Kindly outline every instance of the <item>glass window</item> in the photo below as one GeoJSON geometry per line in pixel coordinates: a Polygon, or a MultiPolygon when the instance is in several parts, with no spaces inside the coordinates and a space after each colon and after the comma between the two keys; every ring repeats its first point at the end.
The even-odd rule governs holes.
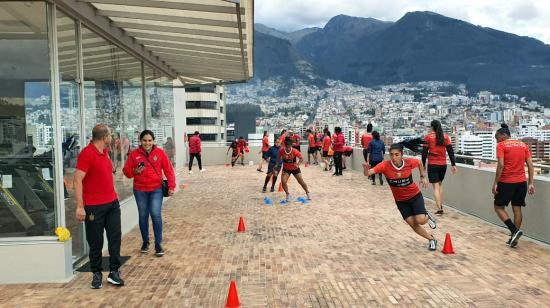
{"type": "Polygon", "coordinates": [[[86,254],[83,228],[83,224],[76,221],[75,213],[76,207],[76,200],[74,199],[73,180],[77,158],[82,145],[81,143],[80,100],[78,78],[78,66],[75,21],[57,10],[56,15],[58,50],[58,57],[60,76],[60,107],[61,119],[63,167],[64,194],[66,225],[71,232],[72,240],[73,258],[78,259],[86,254]]]}
{"type": "Polygon", "coordinates": [[[53,127],[51,86],[50,81],[50,60],[49,55],[47,11],[45,2],[3,2],[0,8],[0,182],[0,237],[52,235],[55,227],[54,169],[53,148],[55,138],[53,127]]]}
{"type": "Polygon", "coordinates": [[[142,116],[143,104],[141,85],[141,62],[121,49],[95,34],[83,26],[82,33],[84,79],[83,83],[84,95],[86,141],[82,145],[87,145],[91,139],[91,133],[94,126],[100,123],[108,125],[112,130],[113,139],[110,149],[110,156],[112,161],[115,180],[115,185],[120,201],[133,195],[133,183],[123,175],[122,171],[127,155],[131,149],[137,146],[137,139],[140,132],[144,129],[142,116]]]}
{"type": "MultiPolygon", "coordinates": [[[[200,137],[201,141],[216,141],[217,134],[200,134],[200,137]]],[[[194,135],[192,134],[188,134],[188,138],[192,137],[194,135]]]]}
{"type": "Polygon", "coordinates": [[[186,108],[189,109],[217,109],[217,102],[213,101],[186,101],[186,108]]]}
{"type": "Polygon", "coordinates": [[[187,125],[215,125],[217,120],[217,118],[213,117],[188,117],[186,120],[187,125]]]}
{"type": "Polygon", "coordinates": [[[215,86],[198,86],[196,87],[189,87],[184,90],[187,92],[194,92],[211,93],[215,93],[216,91],[214,90],[216,90],[215,86]]]}
{"type": "Polygon", "coordinates": [[[147,128],[154,132],[156,145],[164,149],[173,164],[175,164],[175,143],[174,137],[173,84],[171,79],[161,74],[157,71],[145,65],[146,93],[146,112],[147,128]]]}

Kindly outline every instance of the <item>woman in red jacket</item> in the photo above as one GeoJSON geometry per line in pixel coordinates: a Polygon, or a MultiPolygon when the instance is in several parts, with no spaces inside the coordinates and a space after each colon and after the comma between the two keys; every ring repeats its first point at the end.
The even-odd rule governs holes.
{"type": "Polygon", "coordinates": [[[207,170],[202,168],[201,153],[202,152],[200,134],[198,131],[195,131],[193,135],[189,139],[189,152],[190,156],[189,167],[189,174],[192,174],[192,167],[194,158],[198,159],[197,160],[200,172],[203,172],[207,170]]]}
{"type": "Polygon", "coordinates": [[[163,197],[162,187],[163,175],[168,179],[169,195],[173,195],[176,184],[174,171],[171,163],[165,152],[154,144],[154,135],[152,131],[148,130],[144,130],[140,135],[140,147],[130,153],[123,170],[124,174],[129,178],[134,178],[134,194],[138,208],[139,216],[139,224],[143,242],[141,249],[142,254],[148,253],[149,245],[148,218],[151,216],[155,240],[155,255],[159,257],[164,256],[164,251],[162,247],[162,217],[161,213],[163,197]]]}
{"type": "Polygon", "coordinates": [[[339,127],[335,127],[335,133],[333,142],[334,154],[335,171],[334,176],[342,176],[343,164],[343,157],[345,142],[345,138],[341,128],[339,127]]]}

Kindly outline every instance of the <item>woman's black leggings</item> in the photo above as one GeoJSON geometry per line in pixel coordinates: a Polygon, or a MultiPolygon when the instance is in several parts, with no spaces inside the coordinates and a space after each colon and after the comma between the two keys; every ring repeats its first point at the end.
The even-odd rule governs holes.
{"type": "Polygon", "coordinates": [[[334,152],[335,173],[336,174],[342,174],[342,157],[343,153],[341,152],[334,152]]]}

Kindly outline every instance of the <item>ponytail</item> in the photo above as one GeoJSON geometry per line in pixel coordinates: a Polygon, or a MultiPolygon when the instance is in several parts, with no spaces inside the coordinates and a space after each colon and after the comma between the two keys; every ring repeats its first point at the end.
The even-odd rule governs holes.
{"type": "Polygon", "coordinates": [[[436,120],[433,120],[430,124],[435,133],[436,137],[436,145],[444,145],[444,135],[440,121],[436,120]]]}

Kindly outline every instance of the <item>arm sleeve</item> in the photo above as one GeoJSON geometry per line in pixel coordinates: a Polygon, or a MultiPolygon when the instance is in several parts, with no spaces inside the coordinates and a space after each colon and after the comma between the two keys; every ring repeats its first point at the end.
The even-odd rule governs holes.
{"type": "Polygon", "coordinates": [[[135,167],[135,165],[132,153],[131,153],[125,163],[123,170],[124,175],[128,178],[132,178],[134,177],[133,170],[135,167]]]}
{"type": "MultiPolygon", "coordinates": [[[[428,154],[428,148],[425,144],[423,147],[422,156],[422,163],[425,167],[426,166],[426,162],[428,154]]],[[[453,159],[454,157],[454,152],[453,154],[453,159]]]]}
{"type": "MultiPolygon", "coordinates": [[[[451,161],[451,165],[454,166],[456,165],[455,155],[453,147],[451,144],[448,144],[446,147],[447,152],[450,160],[451,161]]],[[[424,161],[423,162],[424,164],[424,161]]]]}
{"type": "Polygon", "coordinates": [[[164,151],[161,152],[163,153],[162,168],[163,172],[166,177],[168,181],[168,185],[169,189],[173,190],[176,186],[175,175],[173,167],[168,157],[164,151]]]}

